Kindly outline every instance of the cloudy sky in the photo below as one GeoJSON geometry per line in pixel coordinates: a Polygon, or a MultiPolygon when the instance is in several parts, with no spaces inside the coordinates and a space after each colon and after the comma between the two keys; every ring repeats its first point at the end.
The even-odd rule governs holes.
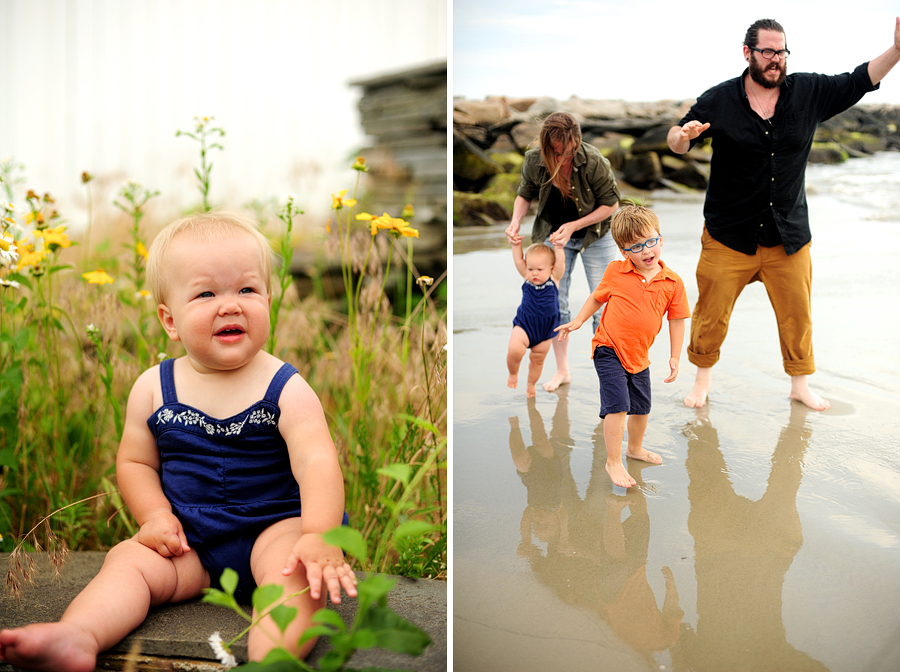
{"type": "MultiPolygon", "coordinates": [[[[740,47],[747,27],[758,18],[775,18],[785,27],[791,54],[788,71],[813,71],[831,74],[848,71],[884,52],[892,44],[895,17],[900,13],[900,4],[886,0],[860,0],[850,3],[840,0],[763,0],[751,3],[677,3],[666,0],[495,0],[453,0],[453,95],[477,100],[489,95],[525,96],[548,95],[564,100],[574,94],[582,98],[639,101],[694,98],[710,86],[741,73],[744,66],[740,47]]],[[[900,66],[885,80],[880,91],[868,95],[864,101],[900,104],[900,66]]]]}

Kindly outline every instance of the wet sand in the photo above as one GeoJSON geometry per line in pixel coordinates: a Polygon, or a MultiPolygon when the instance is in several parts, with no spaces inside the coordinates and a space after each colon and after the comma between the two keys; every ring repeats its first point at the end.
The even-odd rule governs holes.
{"type": "MultiPolygon", "coordinates": [[[[832,402],[832,409],[818,414],[788,399],[789,380],[783,372],[774,317],[761,283],[750,285],[738,301],[706,408],[697,410],[682,406],[696,371],[683,353],[679,379],[667,385],[668,332],[665,326],[650,353],[654,404],[644,446],[663,455],[663,466],[627,461],[638,486],[627,490],[612,485],[604,469],[605,453],[588,327],[573,334],[570,350],[573,384],[526,401],[524,363],[518,391],[506,388],[505,352],[521,286],[501,227],[455,231],[453,266],[453,665],[458,670],[817,670],[857,672],[900,669],[900,349],[896,344],[900,323],[894,256],[900,221],[868,221],[863,207],[820,194],[809,198],[812,225],[814,345],[818,369],[810,386],[832,402]]],[[[673,198],[654,202],[664,237],[663,260],[684,279],[691,308],[695,302],[702,200],[673,198]]],[[[571,303],[577,311],[589,293],[582,268],[576,268],[571,303]]],[[[540,382],[547,381],[555,369],[550,356],[540,382]]]]}

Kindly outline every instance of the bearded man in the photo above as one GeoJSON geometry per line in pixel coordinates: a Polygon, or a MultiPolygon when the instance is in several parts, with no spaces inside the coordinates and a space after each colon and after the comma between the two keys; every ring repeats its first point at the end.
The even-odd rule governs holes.
{"type": "Polygon", "coordinates": [[[668,146],[679,155],[706,137],[712,138],[711,172],[705,201],[702,249],[696,272],[699,294],[692,316],[688,357],[698,368],[694,386],[684,403],[697,408],[706,404],[711,382],[711,367],[717,362],[735,300],[748,283],[758,280],[764,283],[776,316],[785,372],[791,377],[791,397],[815,410],[829,409],[830,403],[811,391],[806,378],[815,371],[812,345],[810,232],[805,191],[805,170],[817,125],[857,103],[865,93],[877,89],[881,80],[900,60],[900,17],[896,19],[893,45],[881,55],[849,73],[833,76],[805,73],[787,74],[788,51],[783,26],[771,19],[756,20],[746,32],[742,53],[749,66],[740,77],[725,81],[703,93],[684,118],[668,131],[668,146]]]}

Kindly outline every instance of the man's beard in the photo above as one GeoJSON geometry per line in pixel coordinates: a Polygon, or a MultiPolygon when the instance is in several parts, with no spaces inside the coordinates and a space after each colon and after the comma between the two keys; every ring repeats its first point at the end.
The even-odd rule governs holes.
{"type": "Polygon", "coordinates": [[[771,89],[778,88],[783,82],[786,76],[786,64],[782,61],[774,64],[778,71],[778,78],[773,81],[765,78],[765,71],[773,64],[767,62],[765,67],[759,66],[754,54],[749,61],[749,73],[753,81],[764,88],[771,89]]]}

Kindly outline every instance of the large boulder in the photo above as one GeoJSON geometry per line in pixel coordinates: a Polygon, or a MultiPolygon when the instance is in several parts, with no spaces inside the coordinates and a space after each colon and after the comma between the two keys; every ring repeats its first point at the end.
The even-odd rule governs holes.
{"type": "Polygon", "coordinates": [[[623,174],[625,181],[634,186],[641,189],[652,189],[658,186],[663,175],[659,156],[654,152],[648,152],[631,157],[627,160],[623,169],[623,174]]]}
{"type": "Polygon", "coordinates": [[[485,152],[463,134],[454,129],[453,138],[453,167],[454,189],[469,192],[479,192],[485,187],[493,176],[503,172],[502,166],[496,162],[485,152]]]}

